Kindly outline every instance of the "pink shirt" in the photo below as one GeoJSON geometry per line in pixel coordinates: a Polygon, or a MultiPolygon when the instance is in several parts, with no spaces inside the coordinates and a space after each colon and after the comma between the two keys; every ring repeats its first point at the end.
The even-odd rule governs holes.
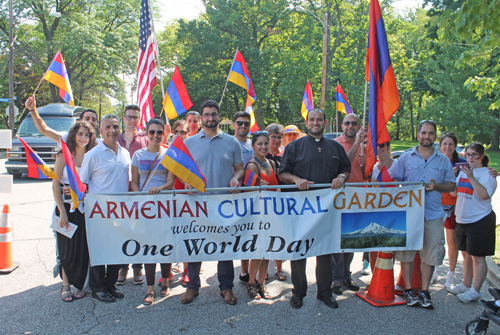
{"type": "MultiPolygon", "coordinates": [[[[359,160],[359,156],[361,153],[361,147],[360,145],[356,154],[355,158],[351,163],[351,171],[350,176],[347,182],[347,183],[362,182],[363,182],[363,172],[361,168],[359,160]]],[[[343,147],[346,152],[347,154],[352,147],[354,145],[346,139],[343,133],[342,135],[336,138],[335,137],[335,141],[339,142],[343,147]]]]}
{"type": "Polygon", "coordinates": [[[119,137],[118,142],[121,146],[129,151],[131,159],[133,157],[134,153],[138,150],[146,147],[149,145],[149,141],[147,136],[146,133],[142,132],[137,132],[129,146],[130,147],[127,147],[126,142],[123,136],[124,132],[122,132],[119,137]]]}

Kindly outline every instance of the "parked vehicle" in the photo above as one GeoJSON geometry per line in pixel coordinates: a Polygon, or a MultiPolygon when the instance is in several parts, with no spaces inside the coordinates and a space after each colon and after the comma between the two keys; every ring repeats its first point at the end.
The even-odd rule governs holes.
{"type": "MultiPolygon", "coordinates": [[[[45,162],[49,167],[53,169],[55,161],[55,156],[60,147],[57,143],[46,137],[38,131],[30,114],[28,114],[19,127],[16,133],[16,138],[12,140],[12,148],[7,151],[7,160],[5,164],[8,173],[12,175],[16,179],[21,178],[22,174],[28,172],[27,164],[23,145],[18,138],[21,137],[45,162]]],[[[79,113],[84,109],[81,107],[74,107],[67,104],[53,103],[36,109],[48,126],[58,132],[62,135],[67,133],[76,120],[75,114],[79,113]]]]}
{"type": "Polygon", "coordinates": [[[329,139],[333,139],[332,140],[342,135],[344,133],[340,132],[330,132],[328,133],[324,133],[323,136],[329,139]]]}

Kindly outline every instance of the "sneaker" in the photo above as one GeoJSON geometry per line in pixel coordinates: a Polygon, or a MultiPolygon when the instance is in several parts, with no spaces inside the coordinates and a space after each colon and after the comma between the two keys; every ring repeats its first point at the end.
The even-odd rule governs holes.
{"type": "Polygon", "coordinates": [[[455,295],[464,293],[470,289],[471,288],[467,287],[462,283],[458,285],[454,285],[449,288],[447,288],[447,291],[455,295]]]}
{"type": "Polygon", "coordinates": [[[361,274],[364,275],[370,275],[371,271],[370,267],[370,263],[366,260],[363,260],[363,267],[361,271],[361,274]]]}
{"type": "Polygon", "coordinates": [[[463,293],[457,295],[457,298],[461,301],[465,303],[467,303],[474,302],[479,300],[481,296],[481,295],[480,291],[479,293],[473,288],[475,287],[471,287],[470,289],[463,293]]]}
{"type": "Polygon", "coordinates": [[[428,291],[421,291],[418,297],[420,301],[422,307],[425,308],[430,309],[434,309],[431,299],[430,294],[428,291]]]}
{"type": "Polygon", "coordinates": [[[333,286],[332,287],[332,292],[337,295],[342,295],[343,291],[342,290],[342,282],[338,281],[340,282],[334,282],[333,286]]]}
{"type": "Polygon", "coordinates": [[[409,289],[411,290],[405,290],[404,293],[404,298],[406,299],[408,307],[409,306],[416,306],[420,304],[420,301],[417,295],[413,289],[409,289]]]}
{"type": "Polygon", "coordinates": [[[484,307],[493,313],[496,314],[500,308],[495,303],[495,301],[486,301],[481,299],[480,301],[479,299],[479,303],[484,307]]]}
{"type": "Polygon", "coordinates": [[[241,282],[248,283],[249,281],[249,275],[247,272],[245,275],[241,275],[240,273],[239,278],[239,279],[241,282]]]}
{"type": "Polygon", "coordinates": [[[348,289],[346,290],[355,291],[359,291],[360,288],[358,284],[356,284],[352,278],[349,278],[342,281],[342,285],[348,289]]]}
{"type": "Polygon", "coordinates": [[[436,266],[434,269],[434,270],[431,281],[431,283],[436,283],[438,281],[437,268],[436,266]]]}
{"type": "Polygon", "coordinates": [[[445,288],[450,288],[455,285],[456,285],[456,282],[455,273],[451,271],[448,271],[446,278],[445,288]]]}
{"type": "Polygon", "coordinates": [[[490,287],[489,286],[488,291],[495,299],[496,300],[500,300],[500,290],[494,287],[490,287]]]}

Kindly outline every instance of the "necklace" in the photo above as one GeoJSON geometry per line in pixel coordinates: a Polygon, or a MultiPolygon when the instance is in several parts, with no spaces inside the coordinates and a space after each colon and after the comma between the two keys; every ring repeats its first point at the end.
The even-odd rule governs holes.
{"type": "Polygon", "coordinates": [[[266,160],[268,159],[265,159],[265,163],[261,162],[255,155],[254,157],[255,161],[261,165],[262,167],[267,168],[269,165],[268,161],[266,160]]]}

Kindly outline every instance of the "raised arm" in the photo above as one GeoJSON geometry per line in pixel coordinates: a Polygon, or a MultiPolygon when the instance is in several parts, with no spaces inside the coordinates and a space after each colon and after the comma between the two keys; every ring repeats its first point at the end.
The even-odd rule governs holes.
{"type": "Polygon", "coordinates": [[[26,108],[28,109],[31,114],[34,123],[39,132],[45,136],[58,143],[60,143],[60,137],[61,135],[51,128],[47,126],[44,120],[41,118],[36,109],[36,101],[34,95],[28,98],[25,103],[26,108]]]}

